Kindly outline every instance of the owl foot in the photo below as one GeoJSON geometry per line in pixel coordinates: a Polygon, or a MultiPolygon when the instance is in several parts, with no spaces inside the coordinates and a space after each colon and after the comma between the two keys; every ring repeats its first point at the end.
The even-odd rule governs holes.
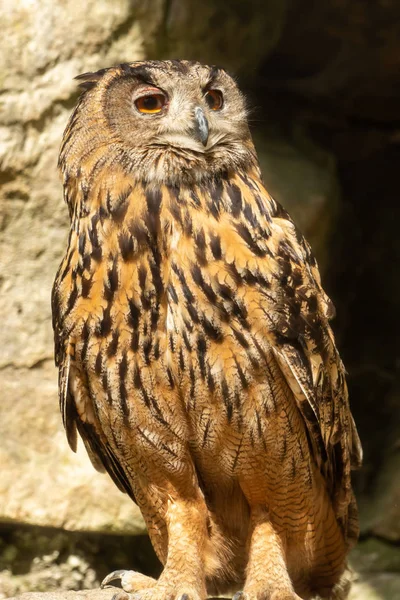
{"type": "MultiPolygon", "coordinates": [[[[122,588],[125,592],[135,592],[142,589],[154,587],[158,582],[154,579],[144,575],[135,571],[127,570],[116,570],[105,577],[101,584],[101,589],[113,581],[120,580],[122,588]]],[[[123,600],[122,598],[117,600],[123,600]]]]}
{"type": "Polygon", "coordinates": [[[101,584],[102,589],[113,581],[120,580],[123,589],[115,594],[111,600],[204,600],[195,590],[187,591],[183,589],[185,585],[169,585],[167,581],[161,583],[150,577],[146,576],[134,571],[117,570],[111,573],[105,578],[101,584]]]}

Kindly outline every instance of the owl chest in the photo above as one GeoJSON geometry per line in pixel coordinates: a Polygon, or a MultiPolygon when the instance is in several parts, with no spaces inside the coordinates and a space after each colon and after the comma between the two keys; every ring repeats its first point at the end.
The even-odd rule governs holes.
{"type": "Polygon", "coordinates": [[[209,293],[204,296],[204,289],[195,289],[194,278],[200,274],[198,270],[199,249],[188,229],[189,218],[185,215],[186,229],[167,212],[151,219],[148,215],[134,221],[127,219],[121,224],[102,224],[91,219],[88,226],[79,235],[72,232],[70,248],[60,271],[57,284],[56,303],[62,318],[64,330],[89,339],[93,345],[96,338],[109,357],[115,356],[113,349],[121,345],[132,353],[139,353],[146,362],[157,360],[164,353],[173,356],[180,345],[188,346],[188,338],[202,321],[211,334],[218,310],[212,301],[216,294],[208,284],[209,293]]]}
{"type": "MultiPolygon", "coordinates": [[[[188,413],[198,414],[202,406],[214,405],[213,418],[234,424],[239,428],[249,383],[258,378],[257,369],[262,369],[262,351],[254,342],[252,331],[260,301],[259,295],[248,286],[236,284],[238,269],[246,265],[247,271],[257,268],[256,259],[231,232],[227,215],[221,212],[218,219],[209,211],[196,209],[187,202],[154,202],[152,215],[147,211],[135,220],[128,210],[123,223],[104,222],[90,218],[85,239],[82,234],[71,240],[71,250],[65,261],[68,268],[63,269],[59,289],[63,304],[65,330],[70,332],[75,341],[76,358],[94,377],[107,371],[118,373],[121,363],[131,365],[127,376],[132,378],[135,369],[166,373],[168,383],[183,400],[188,413]]],[[[262,339],[266,337],[262,323],[256,325],[262,339]]]]}

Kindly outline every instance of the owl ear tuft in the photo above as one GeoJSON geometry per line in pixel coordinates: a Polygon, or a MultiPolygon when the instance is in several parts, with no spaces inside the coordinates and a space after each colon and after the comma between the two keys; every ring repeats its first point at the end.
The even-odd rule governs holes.
{"type": "Polygon", "coordinates": [[[79,81],[79,87],[87,91],[91,89],[96,86],[98,82],[109,69],[105,68],[99,70],[95,72],[87,72],[79,75],[74,78],[79,81]]]}

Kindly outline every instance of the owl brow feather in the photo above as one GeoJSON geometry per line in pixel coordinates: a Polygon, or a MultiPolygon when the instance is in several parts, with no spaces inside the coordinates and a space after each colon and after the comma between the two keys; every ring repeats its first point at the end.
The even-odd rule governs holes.
{"type": "MultiPolygon", "coordinates": [[[[144,83],[151,85],[156,85],[152,78],[149,70],[142,65],[132,66],[128,63],[125,63],[118,65],[124,73],[133,77],[144,83]]],[[[110,67],[101,69],[95,72],[86,72],[73,78],[79,81],[79,87],[84,89],[86,91],[94,88],[103,76],[111,69],[116,67],[110,67]]]]}
{"type": "Polygon", "coordinates": [[[142,65],[132,66],[128,63],[124,63],[119,66],[125,74],[133,77],[143,83],[149,85],[153,86],[158,87],[158,85],[148,68],[142,65]]]}
{"type": "MultiPolygon", "coordinates": [[[[129,63],[123,63],[118,66],[124,73],[133,77],[146,84],[150,85],[157,86],[151,73],[145,64],[139,63],[134,66],[129,63]]],[[[79,81],[79,87],[86,91],[94,88],[102,77],[111,69],[116,67],[110,67],[101,69],[95,72],[87,72],[77,75],[74,79],[79,81]]],[[[204,89],[208,89],[213,86],[221,73],[226,70],[216,65],[210,66],[210,73],[208,81],[204,89]]],[[[167,64],[183,74],[188,71],[188,66],[184,61],[176,60],[170,60],[163,63],[167,64]]],[[[152,61],[150,65],[160,68],[164,61],[152,61]]],[[[197,64],[193,61],[189,61],[190,64],[197,64]]],[[[146,65],[150,64],[147,62],[146,65]]]]}

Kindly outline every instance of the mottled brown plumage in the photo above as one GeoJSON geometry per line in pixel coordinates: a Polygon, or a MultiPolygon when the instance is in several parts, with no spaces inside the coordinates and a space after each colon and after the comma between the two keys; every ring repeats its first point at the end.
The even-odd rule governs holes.
{"type": "Polygon", "coordinates": [[[70,446],[75,450],[77,429],[96,467],[106,469],[118,486],[136,501],[142,511],[154,547],[165,568],[158,582],[130,570],[119,574],[124,588],[141,600],[203,600],[210,591],[244,590],[234,597],[249,600],[290,600],[320,596],[337,600],[347,598],[346,555],[358,534],[357,515],[349,471],[361,461],[360,445],[349,407],[344,372],[328,322],[334,311],[321,286],[317,265],[308,245],[287,214],[265,191],[248,127],[243,97],[225,70],[184,61],[152,62],[123,65],[80,77],[84,91],[65,132],[59,161],[72,224],[66,254],[56,278],[52,297],[57,361],[60,372],[60,405],[70,446]]]}

